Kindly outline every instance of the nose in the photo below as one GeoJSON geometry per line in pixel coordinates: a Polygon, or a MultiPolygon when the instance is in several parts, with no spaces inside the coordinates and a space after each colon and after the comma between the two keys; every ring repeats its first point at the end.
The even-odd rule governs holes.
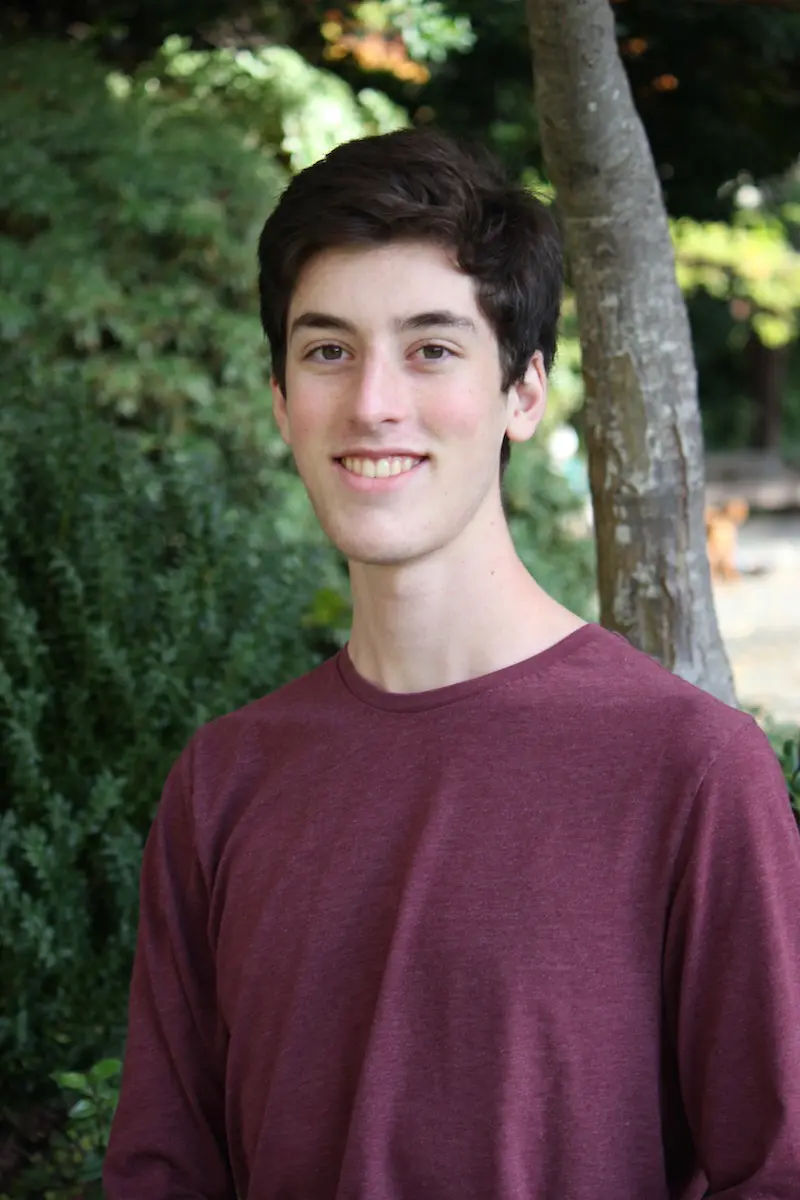
{"type": "Polygon", "coordinates": [[[352,390],[350,398],[350,415],[354,423],[370,427],[374,427],[383,423],[401,421],[409,412],[408,386],[404,382],[402,368],[394,362],[390,354],[380,350],[375,350],[362,358],[357,370],[352,374],[352,390]]]}

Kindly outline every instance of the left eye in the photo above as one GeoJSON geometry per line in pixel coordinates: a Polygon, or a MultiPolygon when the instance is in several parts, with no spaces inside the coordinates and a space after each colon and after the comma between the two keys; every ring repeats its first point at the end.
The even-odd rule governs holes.
{"type": "Polygon", "coordinates": [[[312,352],[312,356],[320,358],[324,361],[331,362],[339,361],[342,357],[344,352],[342,347],[336,344],[325,344],[318,347],[312,352]]]}
{"type": "Polygon", "coordinates": [[[443,346],[435,344],[429,344],[420,348],[420,352],[425,359],[429,361],[440,361],[446,358],[451,352],[443,346]]]}

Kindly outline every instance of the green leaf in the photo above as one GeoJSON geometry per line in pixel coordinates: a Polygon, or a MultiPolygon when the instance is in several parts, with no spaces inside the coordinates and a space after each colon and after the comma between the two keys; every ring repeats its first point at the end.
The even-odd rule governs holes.
{"type": "Polygon", "coordinates": [[[94,1081],[105,1081],[120,1075],[122,1064],[120,1059],[114,1058],[108,1058],[100,1061],[92,1067],[89,1073],[90,1079],[94,1081]]]}
{"type": "Polygon", "coordinates": [[[91,1100],[87,1098],[82,1098],[74,1105],[69,1110],[68,1116],[73,1119],[82,1120],[96,1115],[97,1109],[95,1103],[91,1100]]]}
{"type": "Polygon", "coordinates": [[[88,1093],[90,1089],[86,1075],[75,1072],[61,1072],[53,1074],[53,1077],[60,1087],[65,1090],[88,1093]]]}

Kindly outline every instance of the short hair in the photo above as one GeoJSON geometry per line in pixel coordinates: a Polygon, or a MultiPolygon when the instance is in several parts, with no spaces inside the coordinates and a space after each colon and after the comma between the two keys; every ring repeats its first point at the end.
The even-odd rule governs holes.
{"type": "MultiPolygon", "coordinates": [[[[274,377],[285,391],[288,309],[302,267],[320,251],[348,246],[378,246],[401,241],[430,241],[452,252],[459,267],[475,281],[477,303],[497,337],[503,392],[522,379],[536,350],[541,352],[547,372],[555,355],[563,281],[561,235],[548,207],[522,186],[509,181],[499,164],[483,150],[427,128],[407,129],[346,142],[294,177],[263,227],[258,246],[261,323],[270,345],[274,377]]],[[[510,447],[506,436],[501,453],[501,473],[508,462],[510,447]]]]}

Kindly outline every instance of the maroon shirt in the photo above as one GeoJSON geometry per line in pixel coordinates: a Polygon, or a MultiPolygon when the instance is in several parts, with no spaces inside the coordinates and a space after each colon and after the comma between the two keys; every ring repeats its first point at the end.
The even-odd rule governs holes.
{"type": "Polygon", "coordinates": [[[710,1191],[731,1200],[789,1200],[800,1196],[800,844],[774,754],[754,722],[674,677],[614,635],[589,625],[537,657],[482,678],[411,696],[385,693],[359,678],[345,652],[302,679],[200,730],[171,772],[146,850],[123,1087],[104,1173],[107,1200],[451,1200],[689,1200],[710,1191]]]}

